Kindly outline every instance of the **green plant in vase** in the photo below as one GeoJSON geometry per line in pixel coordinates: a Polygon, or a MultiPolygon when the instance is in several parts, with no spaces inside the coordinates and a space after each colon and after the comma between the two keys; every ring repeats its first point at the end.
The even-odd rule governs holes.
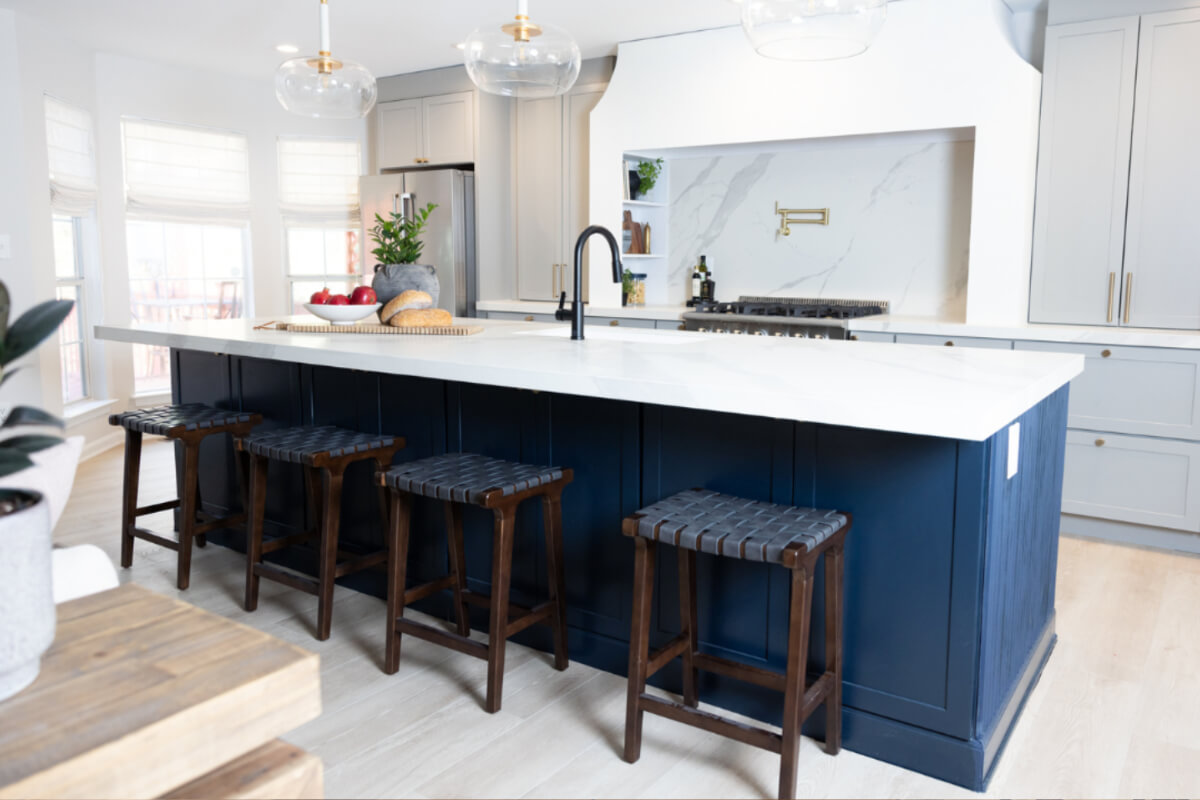
{"type": "Polygon", "coordinates": [[[629,297],[632,293],[633,289],[633,274],[630,269],[625,269],[622,275],[622,280],[621,284],[622,288],[622,306],[626,305],[629,297]]]}
{"type": "Polygon", "coordinates": [[[637,168],[637,173],[640,180],[638,191],[643,196],[647,195],[654,188],[660,175],[664,163],[662,158],[658,158],[653,160],[644,160],[640,162],[637,168]]]}

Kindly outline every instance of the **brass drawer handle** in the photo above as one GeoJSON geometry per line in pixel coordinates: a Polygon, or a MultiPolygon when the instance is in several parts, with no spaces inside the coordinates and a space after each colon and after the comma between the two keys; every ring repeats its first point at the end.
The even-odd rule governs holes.
{"type": "Polygon", "coordinates": [[[677,328],[677,329],[681,331],[685,331],[686,329],[686,325],[684,324],[679,324],[677,328]]]}
{"type": "Polygon", "coordinates": [[[853,334],[852,334],[848,336],[848,340],[856,341],[858,340],[858,336],[853,334]]]}
{"type": "Polygon", "coordinates": [[[1113,323],[1114,300],[1116,276],[1116,272],[1110,272],[1109,275],[1107,312],[1107,323],[1113,323]]]}
{"type": "Polygon", "coordinates": [[[1124,307],[1123,324],[1129,324],[1130,320],[1132,301],[1132,293],[1133,273],[1127,273],[1126,278],[1126,286],[1124,302],[1124,307]]]}
{"type": "Polygon", "coordinates": [[[533,322],[535,318],[531,315],[529,315],[524,317],[524,321],[529,322],[533,322]]]}
{"type": "Polygon", "coordinates": [[[1106,442],[1103,438],[1099,438],[1095,440],[1095,446],[1097,447],[1101,447],[1105,446],[1106,442]]]}
{"type": "Polygon", "coordinates": [[[615,319],[610,321],[609,326],[614,327],[619,326],[620,322],[619,321],[615,319]]]}
{"type": "Polygon", "coordinates": [[[1110,349],[1106,349],[1101,352],[1101,357],[1103,358],[1107,358],[1111,357],[1112,353],[1110,349]]]}
{"type": "Polygon", "coordinates": [[[944,346],[948,347],[952,347],[956,345],[955,344],[952,340],[949,340],[944,343],[944,346]]]}

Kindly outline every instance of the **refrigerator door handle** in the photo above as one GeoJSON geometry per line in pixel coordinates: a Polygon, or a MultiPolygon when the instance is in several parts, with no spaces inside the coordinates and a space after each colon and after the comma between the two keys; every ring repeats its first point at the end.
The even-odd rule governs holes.
{"type": "Polygon", "coordinates": [[[415,208],[415,197],[414,193],[407,192],[400,194],[401,209],[401,213],[405,220],[412,222],[415,208]]]}

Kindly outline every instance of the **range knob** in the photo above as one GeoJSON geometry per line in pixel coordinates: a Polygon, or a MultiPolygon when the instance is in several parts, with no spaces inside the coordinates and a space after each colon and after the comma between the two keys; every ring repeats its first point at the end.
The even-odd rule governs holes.
{"type": "Polygon", "coordinates": [[[781,338],[786,336],[785,332],[780,331],[776,331],[770,335],[774,337],[779,337],[781,338]]]}
{"type": "Polygon", "coordinates": [[[754,335],[757,336],[766,336],[768,332],[762,329],[757,329],[759,330],[754,331],[754,335]]]}
{"type": "Polygon", "coordinates": [[[725,333],[726,331],[722,328],[714,328],[713,331],[715,333],[725,333]]]}
{"type": "Polygon", "coordinates": [[[740,328],[738,329],[732,329],[731,332],[736,335],[740,335],[745,334],[745,330],[740,328]]]}
{"type": "Polygon", "coordinates": [[[828,338],[827,334],[823,333],[814,333],[811,338],[818,339],[826,339],[828,338]]]}
{"type": "Polygon", "coordinates": [[[708,329],[705,327],[698,327],[696,332],[708,332],[708,329]]]}
{"type": "Polygon", "coordinates": [[[791,334],[791,338],[807,338],[807,334],[802,331],[796,331],[791,334]]]}

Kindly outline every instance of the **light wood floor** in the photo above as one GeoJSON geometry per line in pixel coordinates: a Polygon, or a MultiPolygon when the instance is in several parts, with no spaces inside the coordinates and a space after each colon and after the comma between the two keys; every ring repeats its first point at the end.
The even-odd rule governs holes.
{"type": "MultiPolygon", "coordinates": [[[[385,616],[382,601],[344,589],[337,590],[332,639],[321,644],[311,637],[316,598],[264,581],[259,610],[249,615],[240,608],[244,561],[225,548],[211,547],[194,554],[191,590],[174,590],[174,553],[138,541],[134,566],[120,576],[312,649],[321,655],[324,714],[287,738],[324,758],[329,797],[772,797],[777,784],[778,757],[646,714],[643,756],[635,766],[620,760],[625,686],[622,678],[575,663],[562,674],[551,669],[547,655],[510,644],[502,712],[490,716],[480,708],[485,669],[481,661],[407,637],[399,674],[387,677],[381,670],[385,616]]],[[[1200,559],[1066,538],[1062,539],[1058,589],[1058,645],[1002,757],[988,794],[997,797],[1200,797],[1200,559]]],[[[972,796],[972,792],[847,751],[830,758],[806,738],[801,746],[800,794],[815,797],[972,796]]],[[[70,504],[55,536],[61,544],[95,543],[117,561],[121,450],[116,448],[82,465],[70,504]]],[[[170,446],[148,443],[143,456],[142,503],[169,497],[174,487],[170,446]]],[[[146,520],[159,530],[169,530],[169,514],[146,520]]]]}

